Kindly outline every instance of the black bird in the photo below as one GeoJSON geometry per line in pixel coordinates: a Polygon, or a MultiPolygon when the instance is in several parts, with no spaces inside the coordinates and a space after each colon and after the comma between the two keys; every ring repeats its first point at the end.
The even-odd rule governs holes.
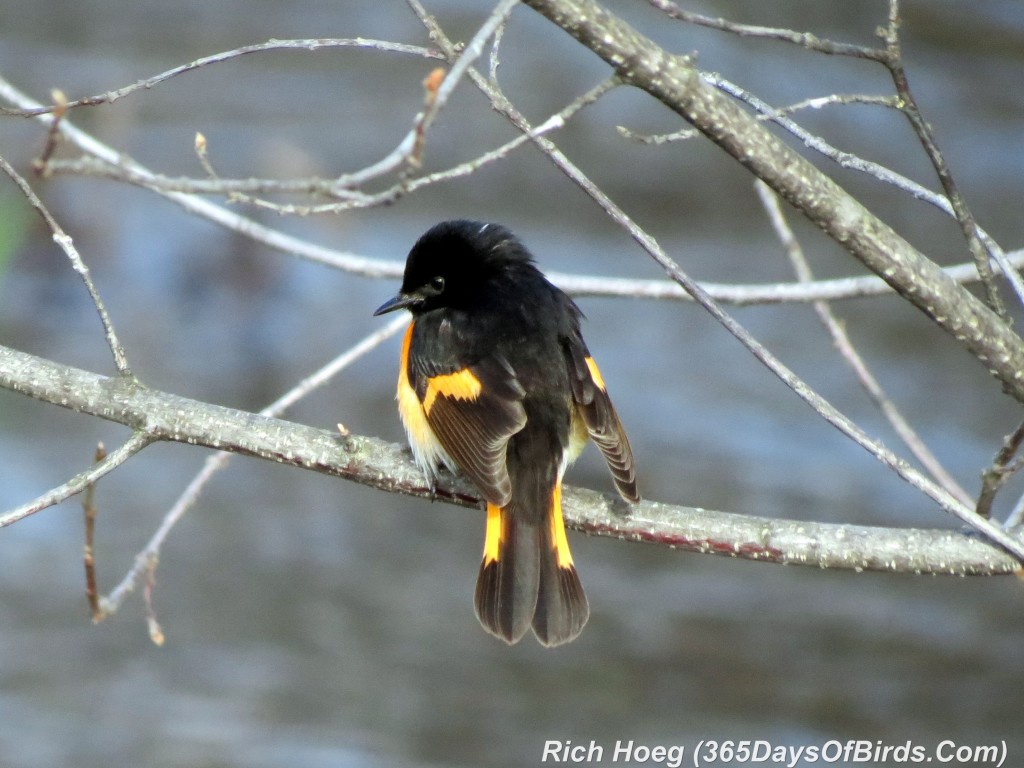
{"type": "Polygon", "coordinates": [[[563,291],[551,284],[536,267],[529,251],[508,229],[496,224],[458,220],[439,223],[423,235],[409,252],[400,293],[376,310],[377,315],[404,308],[414,315],[402,344],[397,395],[400,413],[415,458],[432,485],[442,464],[469,477],[487,503],[486,539],[475,594],[476,613],[484,629],[511,644],[517,642],[531,626],[541,645],[556,646],[578,637],[590,612],[569,550],[561,508],[562,474],[591,438],[603,454],[619,492],[627,501],[639,501],[632,450],[597,366],[580,334],[581,311],[563,291]]]}

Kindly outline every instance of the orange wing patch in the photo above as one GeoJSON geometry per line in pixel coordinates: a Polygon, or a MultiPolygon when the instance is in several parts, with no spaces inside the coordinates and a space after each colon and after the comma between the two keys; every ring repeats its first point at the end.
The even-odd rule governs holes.
{"type": "MultiPolygon", "coordinates": [[[[415,349],[415,320],[406,332],[402,347],[397,396],[401,415],[415,459],[431,480],[443,464],[453,471],[459,471],[471,480],[488,502],[502,506],[511,500],[511,483],[505,463],[507,440],[525,426],[526,416],[522,400],[526,396],[512,369],[500,358],[486,358],[466,367],[442,367],[432,360],[422,358],[423,350],[415,349]]],[[[442,359],[448,360],[452,356],[441,354],[442,359]]]]}
{"type": "Polygon", "coordinates": [[[482,388],[480,380],[468,368],[452,373],[429,378],[423,404],[423,411],[429,415],[436,399],[439,395],[459,400],[475,400],[479,398],[482,388]]]}
{"type": "Polygon", "coordinates": [[[593,381],[602,392],[606,391],[605,383],[596,363],[592,357],[586,356],[585,361],[593,381]]]}

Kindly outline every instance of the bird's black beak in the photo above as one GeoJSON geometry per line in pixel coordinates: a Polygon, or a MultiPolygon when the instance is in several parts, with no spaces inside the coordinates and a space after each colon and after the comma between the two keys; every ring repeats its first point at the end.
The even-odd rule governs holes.
{"type": "Polygon", "coordinates": [[[376,309],[373,315],[376,316],[405,308],[420,301],[420,297],[415,294],[409,294],[399,293],[376,309]]]}

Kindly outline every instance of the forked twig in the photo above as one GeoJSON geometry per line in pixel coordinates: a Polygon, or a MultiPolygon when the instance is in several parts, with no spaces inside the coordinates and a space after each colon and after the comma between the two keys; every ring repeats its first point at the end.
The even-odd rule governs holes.
{"type": "Polygon", "coordinates": [[[32,206],[43,219],[53,234],[53,239],[68,257],[75,272],[79,274],[87,289],[101,320],[108,346],[113,356],[115,365],[120,374],[127,377],[131,374],[124,350],[117,336],[105,305],[92,279],[90,271],[77,251],[72,240],[63,230],[24,178],[4,158],[0,156],[0,167],[16,184],[32,206]]]}

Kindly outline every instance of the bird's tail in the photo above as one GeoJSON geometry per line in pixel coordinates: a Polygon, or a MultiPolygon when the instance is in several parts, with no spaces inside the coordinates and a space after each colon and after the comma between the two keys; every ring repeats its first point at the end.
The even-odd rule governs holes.
{"type": "Polygon", "coordinates": [[[540,643],[549,647],[569,642],[580,634],[589,616],[589,607],[570,554],[561,509],[561,490],[559,482],[552,494],[547,513],[542,520],[529,520],[516,509],[514,502],[504,507],[488,504],[486,541],[477,583],[475,601],[478,619],[487,631],[511,644],[516,643],[531,626],[540,643]]]}

